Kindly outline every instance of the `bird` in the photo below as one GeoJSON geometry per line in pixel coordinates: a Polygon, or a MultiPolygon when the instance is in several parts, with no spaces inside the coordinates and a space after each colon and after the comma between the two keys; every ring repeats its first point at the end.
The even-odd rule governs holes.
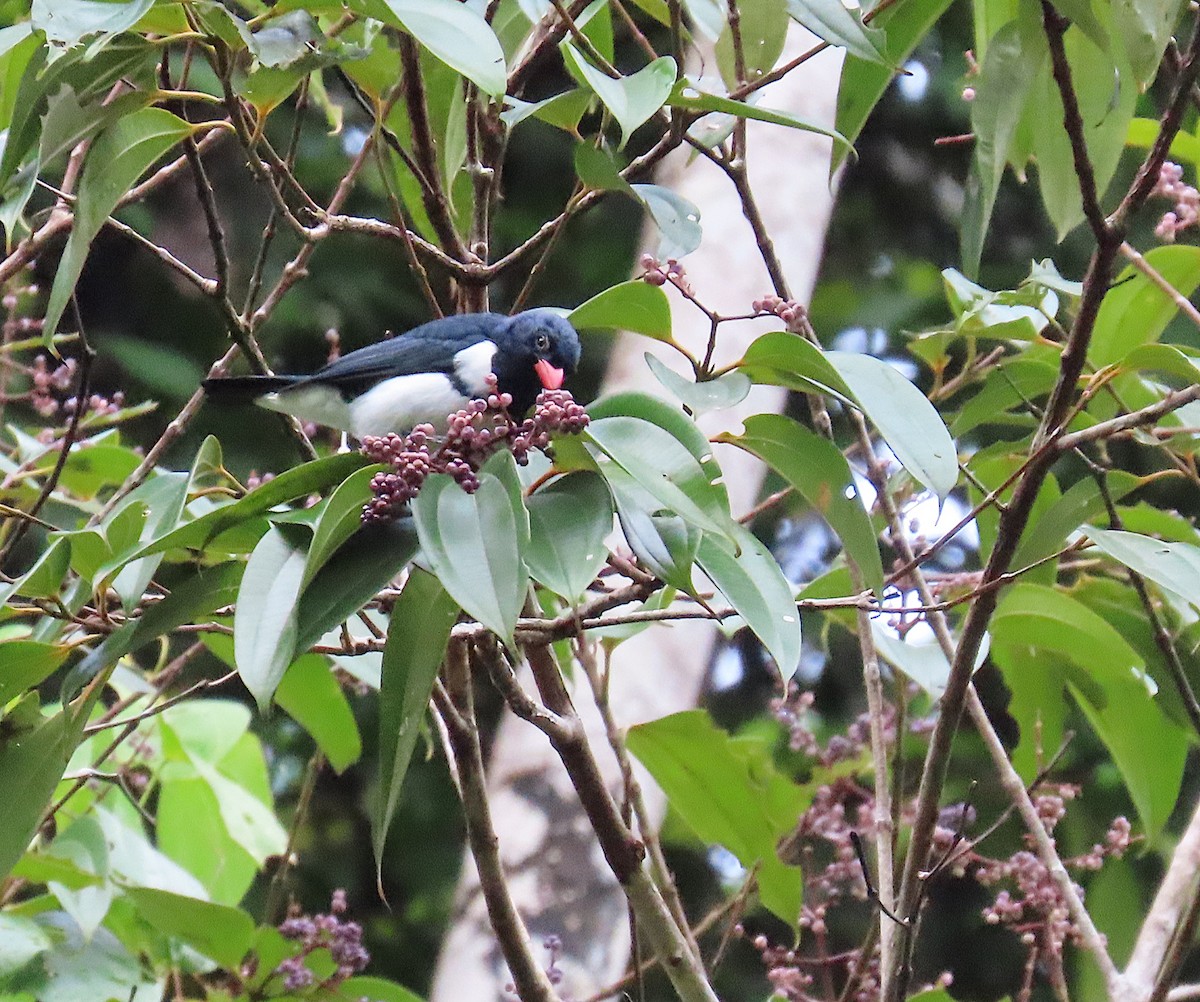
{"type": "Polygon", "coordinates": [[[569,322],[553,309],[535,308],[509,316],[489,312],[457,315],[433,320],[392,338],[355,350],[310,375],[258,375],[208,378],[202,383],[208,397],[222,402],[250,402],[307,421],[336,429],[357,439],[407,433],[422,423],[444,432],[448,418],[473,399],[486,399],[491,391],[512,395],[511,414],[522,418],[543,389],[558,390],[577,367],[581,351],[578,334],[569,322]],[[489,389],[488,376],[495,376],[496,391],[489,389]]]}

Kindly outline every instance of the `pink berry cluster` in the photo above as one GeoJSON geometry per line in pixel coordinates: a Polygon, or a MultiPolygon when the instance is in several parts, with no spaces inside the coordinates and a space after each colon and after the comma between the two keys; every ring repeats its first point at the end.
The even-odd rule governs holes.
{"type": "Polygon", "coordinates": [[[405,437],[394,434],[363,439],[362,452],[377,462],[388,464],[393,469],[376,474],[370,484],[374,498],[363,507],[363,523],[393,520],[418,493],[430,473],[444,473],[452,477],[466,493],[474,493],[479,487],[478,472],[489,457],[501,449],[509,449],[519,465],[526,465],[532,449],[548,450],[552,434],[578,434],[588,425],[588,415],[566,390],[543,390],[537,398],[532,416],[518,423],[509,413],[511,394],[495,392],[495,377],[489,377],[491,392],[486,399],[475,400],[448,418],[446,436],[438,438],[432,425],[419,425],[405,437]]]}
{"type": "Polygon", "coordinates": [[[752,309],[758,314],[773,314],[784,321],[788,330],[794,333],[804,333],[809,322],[806,308],[799,302],[792,300],[785,300],[775,294],[770,294],[752,302],[752,309]]]}
{"type": "Polygon", "coordinates": [[[316,950],[327,950],[336,966],[335,972],[321,982],[320,988],[333,989],[350,977],[364,970],[371,958],[362,944],[362,928],[358,923],[342,920],[347,907],[345,891],[338,889],[333,893],[329,912],[309,917],[301,914],[290,915],[278,928],[283,937],[298,942],[301,950],[281,962],[274,971],[283,978],[285,991],[296,992],[314,986],[315,975],[304,959],[316,950]]]}
{"type": "Polygon", "coordinates": [[[1180,232],[1196,225],[1200,220],[1200,191],[1183,181],[1183,169],[1177,164],[1168,161],[1162,165],[1156,184],[1151,194],[1175,202],[1174,209],[1165,213],[1155,228],[1156,237],[1165,242],[1174,242],[1180,232]]]}
{"type": "MultiPolygon", "coordinates": [[[[806,884],[799,924],[816,952],[772,945],[763,935],[752,939],[775,994],[791,1002],[805,1002],[825,996],[820,979],[854,971],[858,980],[844,997],[863,1002],[879,997],[878,955],[862,958],[856,950],[836,954],[835,970],[828,970],[834,956],[823,953],[825,937],[839,925],[840,909],[867,898],[867,885],[851,834],[870,846],[877,833],[874,792],[849,774],[816,788],[811,804],[779,846],[781,858],[804,865],[806,884]]],[[[1003,926],[1019,936],[1029,951],[1028,971],[1044,971],[1053,981],[1063,965],[1063,946],[1080,941],[1080,932],[1053,877],[1034,850],[1033,839],[1027,835],[1018,850],[1004,858],[988,858],[971,840],[978,835],[979,811],[971,803],[955,803],[941,809],[934,834],[931,870],[956,879],[974,881],[995,895],[982,915],[986,923],[1003,926]]],[[[843,763],[868,760],[870,745],[869,717],[859,715],[842,734],[818,740],[813,694],[793,687],[772,702],[773,715],[785,727],[789,747],[826,771],[843,763]]],[[[1082,873],[1099,870],[1107,860],[1121,857],[1135,840],[1126,817],[1114,819],[1102,840],[1083,853],[1063,861],[1073,872],[1082,873]]],[[[1066,783],[1042,783],[1033,793],[1034,805],[1046,833],[1053,834],[1080,788],[1066,783]]],[[[896,711],[885,707],[884,742],[893,749],[898,737],[896,711]]],[[[907,799],[898,806],[901,824],[911,824],[916,802],[907,799]]],[[[907,722],[906,733],[917,734],[928,729],[928,717],[907,722]]]]}
{"type": "MultiPolygon", "coordinates": [[[[1060,964],[1063,945],[1068,942],[1079,943],[1081,936],[1058,887],[1046,866],[1030,848],[1025,848],[1004,859],[987,859],[972,852],[967,857],[968,873],[983,886],[1008,885],[999,890],[993,902],[982,913],[988,924],[1005,925],[1021,936],[1023,942],[1052,964],[1060,964]]],[[[1086,853],[1064,860],[1066,867],[1079,871],[1097,871],[1107,858],[1121,858],[1133,842],[1130,821],[1119,816],[1111,824],[1102,843],[1097,843],[1086,853]]],[[[1078,796],[1079,788],[1068,784],[1053,784],[1042,787],[1034,797],[1039,817],[1048,834],[1053,831],[1066,812],[1066,803],[1078,796]]],[[[1027,846],[1032,838],[1026,836],[1027,846]]]]}
{"type": "Polygon", "coordinates": [[[683,266],[677,259],[668,259],[664,264],[651,254],[643,254],[640,260],[640,264],[643,269],[642,280],[652,285],[661,286],[670,283],[689,295],[692,290],[683,266]]]}

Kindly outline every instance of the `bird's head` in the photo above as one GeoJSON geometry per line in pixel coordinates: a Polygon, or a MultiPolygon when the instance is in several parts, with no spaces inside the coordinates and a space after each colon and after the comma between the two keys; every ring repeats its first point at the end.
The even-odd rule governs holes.
{"type": "Polygon", "coordinates": [[[504,350],[511,360],[535,373],[543,389],[559,389],[566,377],[573,374],[578,364],[581,350],[578,334],[569,322],[552,309],[533,309],[514,315],[509,322],[504,350]]]}

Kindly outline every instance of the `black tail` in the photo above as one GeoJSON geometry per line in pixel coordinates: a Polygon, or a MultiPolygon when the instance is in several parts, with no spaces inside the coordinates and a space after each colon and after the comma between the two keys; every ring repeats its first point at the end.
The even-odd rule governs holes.
{"type": "Polygon", "coordinates": [[[230,403],[251,402],[265,394],[283,389],[297,381],[297,376],[283,376],[248,375],[231,377],[217,377],[205,379],[202,384],[207,395],[217,401],[230,403]]]}

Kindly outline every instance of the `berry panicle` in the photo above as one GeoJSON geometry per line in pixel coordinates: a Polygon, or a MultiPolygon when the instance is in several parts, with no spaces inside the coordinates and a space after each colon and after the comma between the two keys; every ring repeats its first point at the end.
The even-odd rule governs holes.
{"type": "Polygon", "coordinates": [[[486,399],[476,399],[448,418],[446,436],[439,440],[432,425],[419,425],[405,437],[394,434],[363,439],[362,450],[369,458],[392,467],[375,475],[370,484],[373,497],[362,509],[363,523],[393,520],[418,493],[430,473],[446,473],[465,491],[473,494],[480,486],[478,474],[485,462],[495,453],[506,448],[520,465],[527,464],[531,450],[547,451],[553,434],[579,434],[589,423],[585,409],[564,389],[542,391],[536,401],[532,416],[518,423],[509,413],[512,395],[498,392],[494,375],[488,378],[490,393],[486,399]]]}

